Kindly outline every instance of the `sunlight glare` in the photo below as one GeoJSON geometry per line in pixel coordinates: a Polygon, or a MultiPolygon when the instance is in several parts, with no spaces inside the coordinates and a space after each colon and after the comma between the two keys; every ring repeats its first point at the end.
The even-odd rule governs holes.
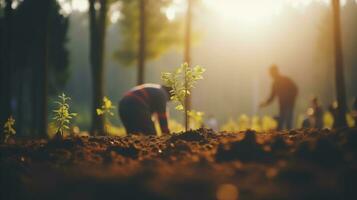
{"type": "Polygon", "coordinates": [[[274,15],[279,14],[282,5],[279,0],[252,0],[248,1],[244,0],[224,0],[224,2],[220,1],[212,0],[204,0],[205,5],[209,8],[214,12],[226,20],[248,24],[258,24],[266,22],[270,20],[274,15]]]}
{"type": "Polygon", "coordinates": [[[117,11],[113,11],[111,14],[110,19],[111,23],[115,24],[113,23],[115,23],[120,19],[121,15],[120,11],[116,10],[117,11]]]}
{"type": "Polygon", "coordinates": [[[61,4],[61,8],[60,13],[65,16],[68,16],[72,11],[72,7],[70,3],[68,2],[64,2],[61,4]]]}
{"type": "Polygon", "coordinates": [[[88,11],[89,5],[87,0],[77,0],[73,1],[67,0],[57,0],[61,8],[60,13],[65,16],[67,16],[71,14],[73,12],[84,12],[88,11]]]}
{"type": "MultiPolygon", "coordinates": [[[[294,7],[303,9],[307,6],[314,2],[319,2],[328,5],[331,3],[331,0],[248,0],[209,0],[203,0],[204,5],[205,5],[213,12],[227,21],[239,22],[240,24],[251,25],[260,25],[264,23],[269,22],[275,15],[279,15],[283,8],[284,4],[289,4],[294,7]]],[[[347,0],[340,0],[342,6],[346,4],[347,0]]]]}
{"type": "Polygon", "coordinates": [[[185,9],[186,1],[187,0],[173,0],[168,7],[163,8],[162,7],[161,12],[164,13],[169,21],[173,21],[177,16],[182,14],[186,12],[186,7],[185,9]]]}
{"type": "Polygon", "coordinates": [[[12,9],[16,9],[18,6],[19,5],[19,1],[15,0],[17,1],[14,1],[12,2],[11,7],[12,9]]]}
{"type": "Polygon", "coordinates": [[[176,11],[174,7],[173,6],[169,6],[171,7],[168,7],[164,9],[163,10],[163,11],[165,14],[168,20],[170,21],[174,20],[176,15],[176,11]]]}
{"type": "Polygon", "coordinates": [[[89,5],[87,0],[74,0],[76,1],[72,1],[72,9],[80,12],[86,12],[88,10],[89,6],[89,5]]]}
{"type": "Polygon", "coordinates": [[[111,23],[114,24],[118,22],[122,17],[121,9],[122,7],[122,2],[118,1],[118,2],[113,3],[110,5],[109,14],[109,18],[111,23]]]}

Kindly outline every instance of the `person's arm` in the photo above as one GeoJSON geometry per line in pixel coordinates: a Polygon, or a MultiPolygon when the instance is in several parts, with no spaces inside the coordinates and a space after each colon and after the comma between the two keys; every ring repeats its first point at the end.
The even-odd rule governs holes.
{"type": "Polygon", "coordinates": [[[272,86],[271,92],[270,96],[267,100],[260,104],[260,107],[264,107],[270,105],[268,104],[272,103],[276,95],[276,83],[274,82],[272,86]]]}
{"type": "Polygon", "coordinates": [[[159,122],[161,130],[161,131],[163,134],[167,134],[170,133],[168,126],[167,113],[165,112],[163,113],[158,113],[159,122]]]}
{"type": "Polygon", "coordinates": [[[168,116],[166,110],[167,99],[166,98],[163,94],[159,99],[157,103],[158,103],[157,113],[161,130],[161,131],[163,134],[167,134],[171,132],[170,131],[168,127],[168,116]]]}

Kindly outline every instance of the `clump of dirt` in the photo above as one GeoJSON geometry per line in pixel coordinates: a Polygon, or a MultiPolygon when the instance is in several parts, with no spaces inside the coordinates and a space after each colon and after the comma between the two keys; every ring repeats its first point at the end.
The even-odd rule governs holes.
{"type": "Polygon", "coordinates": [[[189,130],[189,131],[176,134],[175,134],[168,140],[173,141],[180,140],[191,141],[195,141],[205,143],[207,143],[210,138],[214,135],[213,131],[210,129],[206,129],[200,128],[202,129],[194,130],[189,130]]]}
{"type": "Polygon", "coordinates": [[[248,130],[244,134],[244,138],[241,140],[226,144],[222,144],[218,146],[218,149],[216,154],[216,158],[217,162],[227,162],[235,160],[238,160],[246,162],[253,161],[267,161],[269,158],[269,152],[263,149],[263,145],[257,143],[256,138],[256,133],[253,131],[248,130]]]}
{"type": "Polygon", "coordinates": [[[134,159],[138,158],[139,152],[139,151],[134,145],[130,145],[125,147],[119,146],[110,146],[107,148],[107,152],[109,153],[114,152],[118,154],[122,155],[126,157],[130,157],[130,158],[134,159]]]}

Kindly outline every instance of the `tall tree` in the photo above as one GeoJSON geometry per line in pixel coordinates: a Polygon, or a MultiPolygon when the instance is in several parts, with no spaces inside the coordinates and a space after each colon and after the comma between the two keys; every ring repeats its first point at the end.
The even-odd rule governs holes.
{"type": "Polygon", "coordinates": [[[139,43],[138,64],[138,77],[137,84],[139,85],[144,83],[144,75],[146,52],[146,6],[146,1],[148,0],[138,0],[140,1],[139,4],[140,15],[139,20],[139,40],[138,45],[139,43]]]}
{"type": "Polygon", "coordinates": [[[12,0],[5,0],[5,7],[4,18],[2,22],[3,27],[2,28],[3,32],[2,33],[1,44],[2,42],[1,49],[1,58],[0,62],[1,64],[0,68],[1,72],[1,83],[0,114],[0,126],[2,126],[11,113],[10,103],[11,97],[11,87],[10,83],[11,83],[12,72],[10,56],[11,40],[12,42],[11,35],[12,37],[11,30],[12,22],[13,10],[11,6],[12,4],[12,0]]]}
{"type": "Polygon", "coordinates": [[[335,70],[336,92],[338,104],[338,108],[337,113],[338,115],[334,125],[337,127],[343,127],[347,126],[346,115],[346,108],[347,110],[346,101],[346,93],[344,73],[344,67],[342,47],[341,31],[340,6],[340,0],[332,0],[333,12],[334,37],[335,53],[335,70]]]}
{"type": "Polygon", "coordinates": [[[39,119],[38,123],[39,135],[41,137],[47,137],[47,128],[48,122],[47,124],[48,112],[48,83],[49,55],[49,33],[50,25],[49,21],[51,4],[53,0],[46,0],[42,2],[40,9],[42,10],[41,15],[41,19],[40,23],[42,23],[42,29],[40,29],[41,40],[40,45],[41,43],[41,53],[42,57],[41,62],[38,73],[39,73],[39,87],[40,87],[39,91],[40,95],[39,102],[39,119]]]}
{"type": "Polygon", "coordinates": [[[106,23],[108,7],[108,0],[89,0],[89,9],[90,31],[90,60],[92,75],[93,92],[92,103],[92,126],[91,130],[92,134],[104,135],[104,120],[103,116],[98,116],[96,113],[96,108],[99,108],[102,102],[104,95],[104,67],[105,43],[106,27],[106,23]]]}
{"type": "Polygon", "coordinates": [[[137,83],[140,84],[145,82],[145,64],[147,60],[153,59],[157,58],[170,48],[176,45],[181,45],[183,42],[182,19],[179,17],[169,20],[163,10],[171,5],[172,0],[121,0],[122,4],[121,12],[123,16],[120,21],[121,43],[119,48],[114,55],[117,60],[122,64],[127,65],[125,66],[137,65],[138,71],[137,83]]]}

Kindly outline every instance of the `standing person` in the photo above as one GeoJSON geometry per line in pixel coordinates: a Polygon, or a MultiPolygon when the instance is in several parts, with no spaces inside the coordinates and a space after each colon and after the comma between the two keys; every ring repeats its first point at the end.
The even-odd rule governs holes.
{"type": "Polygon", "coordinates": [[[170,92],[171,88],[164,86],[156,84],[144,84],[135,87],[126,93],[119,103],[119,114],[122,121],[128,134],[131,133],[156,134],[155,126],[152,120],[152,115],[157,114],[159,121],[161,132],[167,134],[170,132],[168,126],[166,107],[167,103],[170,99],[170,92]]]}
{"type": "Polygon", "coordinates": [[[295,83],[289,78],[280,74],[278,67],[276,65],[272,65],[269,70],[271,76],[273,80],[273,83],[270,97],[265,101],[260,104],[260,108],[265,107],[272,103],[275,97],[278,97],[279,109],[278,130],[282,130],[283,128],[292,129],[293,111],[294,107],[296,98],[298,93],[298,89],[295,83]]]}

